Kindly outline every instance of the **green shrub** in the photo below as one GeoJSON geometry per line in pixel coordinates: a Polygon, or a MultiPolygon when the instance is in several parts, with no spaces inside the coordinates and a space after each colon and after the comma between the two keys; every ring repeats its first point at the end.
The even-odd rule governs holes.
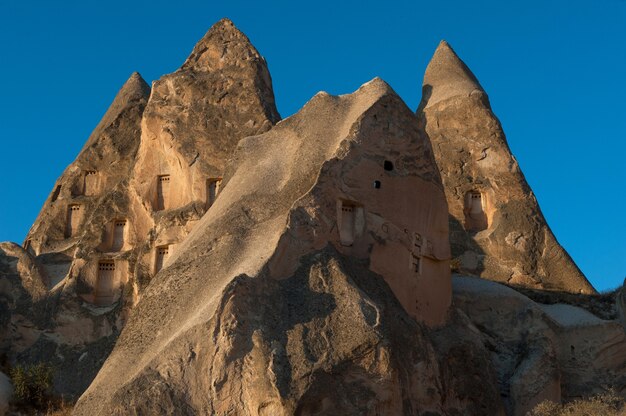
{"type": "Polygon", "coordinates": [[[27,365],[18,365],[11,369],[10,374],[14,388],[14,393],[17,401],[26,404],[36,405],[40,406],[44,404],[52,387],[53,375],[53,369],[51,365],[44,363],[27,365]]]}

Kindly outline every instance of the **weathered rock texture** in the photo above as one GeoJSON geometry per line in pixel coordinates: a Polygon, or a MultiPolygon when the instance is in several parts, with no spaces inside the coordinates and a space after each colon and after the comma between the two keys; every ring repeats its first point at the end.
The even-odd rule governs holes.
{"type": "MultiPolygon", "coordinates": [[[[20,341],[5,347],[0,353],[12,364],[44,361],[55,367],[55,391],[66,396],[77,396],[88,386],[111,349],[122,324],[122,302],[117,302],[122,296],[121,287],[128,282],[133,253],[120,247],[113,250],[105,237],[116,221],[123,218],[129,204],[126,190],[140,139],[140,121],[151,90],[138,73],[134,73],[124,85],[76,159],[62,174],[32,227],[24,244],[25,252],[40,274],[44,285],[42,293],[31,301],[37,318],[35,322],[19,326],[20,341]],[[109,279],[98,281],[99,262],[103,257],[116,262],[117,270],[109,279]],[[38,312],[45,309],[45,318],[38,312]]],[[[15,320],[25,315],[16,311],[10,319],[15,320]]],[[[127,243],[133,244],[133,237],[126,237],[127,243]]]]}
{"type": "Polygon", "coordinates": [[[470,320],[479,341],[492,355],[492,360],[497,372],[498,387],[507,408],[507,414],[523,416],[538,403],[544,400],[559,402],[599,393],[612,386],[620,395],[626,395],[626,334],[618,321],[600,319],[584,309],[564,304],[545,305],[534,302],[518,292],[501,284],[476,278],[455,276],[453,280],[454,303],[470,320]]]}
{"type": "Polygon", "coordinates": [[[219,190],[226,163],[240,139],[265,132],[280,119],[275,106],[271,80],[265,61],[245,36],[227,19],[223,19],[212,27],[198,43],[187,60],[179,70],[156,81],[143,117],[141,142],[131,180],[131,192],[138,203],[134,213],[135,231],[141,237],[148,236],[139,249],[139,260],[135,271],[138,281],[145,284],[167,259],[159,259],[159,251],[167,250],[167,256],[171,256],[177,244],[185,237],[214,201],[219,190]]]}
{"type": "Polygon", "coordinates": [[[424,77],[422,101],[418,110],[421,125],[430,138],[445,188],[450,214],[450,233],[452,254],[462,270],[488,279],[529,287],[580,293],[593,293],[594,289],[556,239],[548,226],[536,200],[508,146],[502,127],[491,109],[487,95],[475,77],[446,42],[442,41],[428,66],[424,77]]]}
{"type": "Polygon", "coordinates": [[[550,232],[533,196],[509,150],[501,128],[478,81],[444,42],[438,49],[425,75],[424,98],[416,117],[386,83],[376,78],[352,94],[336,97],[320,92],[295,115],[279,123],[266,63],[242,33],[226,18],[211,28],[179,70],[154,82],[152,92],[138,74],[131,76],[73,164],[65,170],[22,247],[12,243],[0,243],[0,365],[45,361],[55,368],[55,392],[71,397],[83,393],[74,412],[79,415],[179,414],[296,415],[522,415],[545,398],[557,401],[588,395],[610,385],[626,396],[626,337],[623,328],[626,299],[624,290],[610,298],[610,320],[603,320],[581,308],[560,303],[565,294],[516,288],[550,300],[543,305],[502,284],[471,277],[450,277],[450,235],[457,267],[483,277],[534,288],[568,291],[568,299],[593,290],[550,232]]]}
{"type": "Polygon", "coordinates": [[[435,326],[444,322],[450,302],[449,253],[445,199],[429,144],[418,131],[415,116],[386,84],[377,78],[350,95],[338,97],[318,93],[301,111],[263,135],[245,139],[239,144],[219,198],[153,281],[138,304],[105,366],[76,406],[76,414],[168,413],[176,409],[180,414],[303,415],[328,413],[345,414],[385,414],[442,412],[443,395],[435,353],[419,321],[435,326]]]}
{"type": "Polygon", "coordinates": [[[18,362],[52,361],[58,371],[55,383],[57,393],[76,397],[86,388],[108,355],[131,308],[139,299],[143,289],[166,262],[175,245],[183,240],[217,197],[226,162],[241,138],[267,131],[280,118],[275,107],[270,77],[264,60],[245,36],[229,20],[224,19],[211,28],[196,46],[180,70],[155,82],[152,92],[138,73],[133,74],[123,87],[76,159],[61,175],[23,245],[33,258],[26,256],[40,270],[46,285],[42,300],[48,315],[36,325],[29,326],[28,344],[11,342],[0,352],[12,363],[18,362]]]}

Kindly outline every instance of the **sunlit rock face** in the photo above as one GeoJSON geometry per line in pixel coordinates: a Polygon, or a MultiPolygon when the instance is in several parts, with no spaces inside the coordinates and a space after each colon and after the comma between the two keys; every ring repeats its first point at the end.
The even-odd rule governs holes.
{"type": "Polygon", "coordinates": [[[140,248],[136,273],[139,280],[144,283],[160,268],[215,200],[220,189],[226,162],[231,156],[239,140],[247,136],[263,133],[272,127],[280,118],[275,106],[271,80],[265,61],[243,33],[238,30],[229,19],[223,19],[214,25],[198,43],[180,69],[156,81],[142,120],[142,135],[136,163],[132,172],[131,191],[136,200],[137,232],[141,235],[149,235],[140,248]]]}
{"type": "Polygon", "coordinates": [[[438,360],[422,325],[436,327],[445,323],[451,299],[446,201],[429,145],[418,129],[416,117],[386,83],[376,78],[351,95],[336,97],[320,92],[296,114],[264,134],[242,140],[226,172],[220,197],[170,259],[169,264],[150,285],[132,315],[107,363],[77,405],[76,414],[108,414],[133,410],[138,413],[180,409],[189,414],[318,414],[332,411],[341,414],[401,414],[412,410],[442,412],[445,393],[439,379],[438,360]]]}
{"type": "Polygon", "coordinates": [[[270,76],[265,62],[248,40],[229,20],[225,19],[213,26],[197,45],[181,69],[155,82],[152,91],[138,73],[134,73],[124,85],[76,159],[59,178],[24,243],[24,250],[40,270],[46,285],[45,296],[37,302],[46,305],[47,318],[25,329],[24,342],[7,344],[2,352],[11,363],[49,361],[56,367],[55,391],[66,396],[78,396],[89,384],[109,353],[130,311],[153,276],[167,263],[167,259],[217,198],[226,162],[241,138],[267,131],[279,118],[274,102],[270,76]]]}
{"type": "Polygon", "coordinates": [[[450,214],[450,233],[452,253],[455,265],[463,271],[489,279],[516,285],[577,293],[593,293],[594,289],[555,238],[542,215],[536,199],[511,153],[501,126],[491,109],[487,95],[476,78],[446,42],[442,41],[427,68],[423,84],[423,97],[417,112],[422,127],[430,139],[445,188],[450,214]]]}

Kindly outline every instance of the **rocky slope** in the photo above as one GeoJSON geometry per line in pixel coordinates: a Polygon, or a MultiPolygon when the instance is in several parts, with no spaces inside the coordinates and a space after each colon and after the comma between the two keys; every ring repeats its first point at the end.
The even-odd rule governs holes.
{"type": "Polygon", "coordinates": [[[452,254],[462,271],[493,280],[521,286],[578,293],[594,293],[594,289],[556,239],[548,226],[536,200],[508,146],[502,127],[491,109],[488,97],[476,78],[446,42],[442,40],[426,70],[423,83],[423,94],[418,113],[422,127],[430,138],[445,188],[450,214],[450,233],[452,254]]]}

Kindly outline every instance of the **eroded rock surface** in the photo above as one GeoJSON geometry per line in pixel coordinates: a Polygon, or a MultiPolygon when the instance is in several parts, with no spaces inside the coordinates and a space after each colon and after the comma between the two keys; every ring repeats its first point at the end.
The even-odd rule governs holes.
{"type": "Polygon", "coordinates": [[[536,200],[508,146],[502,127],[491,109],[487,95],[476,78],[446,42],[442,41],[428,66],[424,77],[422,101],[418,110],[421,125],[430,138],[445,188],[450,214],[450,233],[452,254],[462,271],[489,279],[528,287],[579,293],[593,293],[594,289],[556,239],[548,226],[536,200]]]}
{"type": "MultiPolygon", "coordinates": [[[[37,304],[45,305],[46,318],[19,326],[20,342],[7,342],[1,353],[10,364],[46,361],[55,366],[55,392],[60,395],[76,397],[84,391],[108,355],[130,311],[151,279],[166,263],[176,244],[183,240],[217,197],[226,162],[241,138],[267,131],[280,118],[275,107],[270,77],[264,60],[240,31],[225,18],[212,27],[196,46],[181,69],[155,82],[152,91],[138,73],[134,73],[124,85],[76,159],[61,175],[27,237],[20,257],[32,262],[46,282],[37,304]]],[[[22,283],[26,286],[30,275],[21,273],[22,283]]],[[[22,319],[22,315],[16,312],[9,320],[22,319]]]]}
{"type": "Polygon", "coordinates": [[[220,197],[149,287],[134,311],[112,355],[76,408],[76,414],[107,414],[132,410],[137,413],[176,408],[182,413],[301,415],[328,413],[355,414],[441,413],[443,392],[439,379],[437,358],[419,322],[437,326],[444,322],[450,301],[446,203],[428,141],[418,132],[415,116],[385,83],[375,79],[351,95],[334,97],[320,92],[299,112],[265,134],[241,141],[228,171],[220,197]],[[403,189],[420,189],[421,198],[403,189]]]}
{"type": "Polygon", "coordinates": [[[499,387],[508,414],[521,416],[543,400],[558,402],[588,396],[602,392],[604,388],[613,387],[619,394],[626,395],[626,335],[619,322],[612,320],[603,320],[581,308],[564,304],[545,305],[534,302],[518,292],[501,284],[471,277],[453,276],[454,304],[467,315],[486,350],[490,351],[497,373],[499,387]]]}

